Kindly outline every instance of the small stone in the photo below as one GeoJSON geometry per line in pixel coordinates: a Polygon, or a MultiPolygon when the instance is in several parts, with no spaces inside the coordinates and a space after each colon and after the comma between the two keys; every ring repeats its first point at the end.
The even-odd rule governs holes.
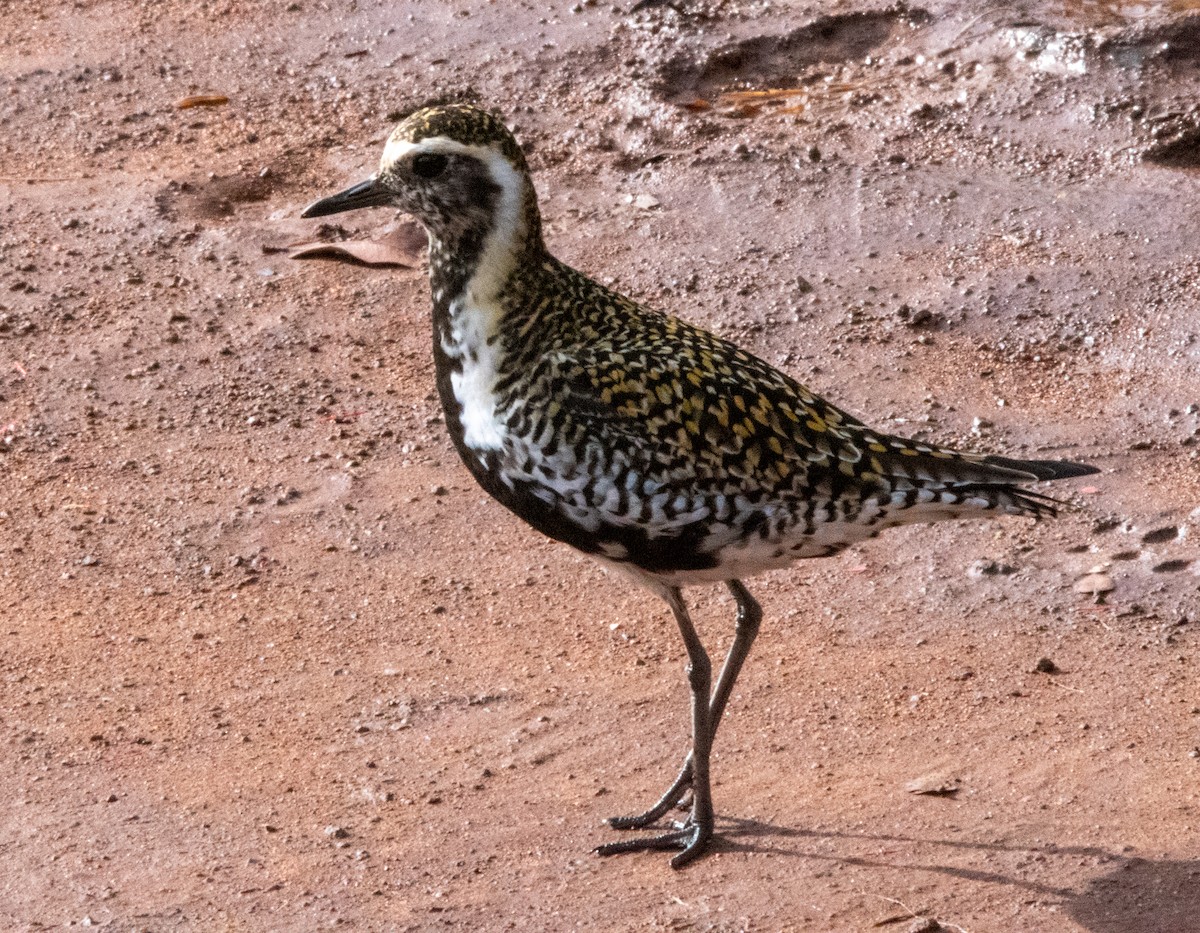
{"type": "Polygon", "coordinates": [[[633,206],[641,210],[652,210],[660,207],[660,201],[652,195],[644,194],[638,194],[633,201],[633,206]]]}
{"type": "Polygon", "coordinates": [[[1104,573],[1090,573],[1077,580],[1073,586],[1073,592],[1088,595],[1097,595],[1109,592],[1116,588],[1111,577],[1104,573]]]}
{"type": "Polygon", "coordinates": [[[326,836],[335,839],[344,839],[350,836],[349,831],[344,827],[333,825],[325,826],[324,832],[326,836]]]}
{"type": "Polygon", "coordinates": [[[989,559],[980,559],[973,562],[969,567],[966,574],[969,579],[976,580],[981,580],[987,577],[1012,575],[1017,568],[1007,564],[989,559]]]}
{"type": "Polygon", "coordinates": [[[1053,674],[1060,673],[1060,669],[1055,662],[1047,657],[1041,657],[1035,665],[1034,672],[1038,673],[1053,674]]]}

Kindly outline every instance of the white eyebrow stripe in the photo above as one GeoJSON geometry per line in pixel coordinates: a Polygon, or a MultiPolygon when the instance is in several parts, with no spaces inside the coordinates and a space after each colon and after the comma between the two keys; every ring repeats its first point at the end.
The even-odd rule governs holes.
{"type": "Polygon", "coordinates": [[[445,136],[427,137],[416,143],[403,140],[389,140],[385,146],[381,161],[381,168],[385,169],[414,151],[441,154],[452,154],[473,156],[486,163],[495,152],[491,147],[467,145],[445,136]]]}

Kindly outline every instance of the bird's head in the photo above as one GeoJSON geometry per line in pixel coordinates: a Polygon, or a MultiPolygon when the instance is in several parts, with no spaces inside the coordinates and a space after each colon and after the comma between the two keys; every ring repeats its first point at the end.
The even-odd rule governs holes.
{"type": "Polygon", "coordinates": [[[497,238],[495,245],[514,248],[527,241],[540,242],[540,228],[536,200],[524,155],[512,134],[496,114],[468,105],[442,105],[417,110],[401,122],[388,137],[378,172],[365,181],[308,206],[301,215],[307,219],[364,207],[392,207],[413,215],[426,227],[435,243],[452,244],[473,239],[481,248],[489,236],[497,238]]]}

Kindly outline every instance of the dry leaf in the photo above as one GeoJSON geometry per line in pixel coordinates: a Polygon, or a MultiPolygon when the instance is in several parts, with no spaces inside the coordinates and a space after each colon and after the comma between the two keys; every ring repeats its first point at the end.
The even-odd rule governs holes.
{"type": "Polygon", "coordinates": [[[807,95],[808,91],[802,88],[776,89],[733,91],[725,92],[720,95],[719,102],[732,103],[759,102],[781,100],[796,96],[807,95]]]}
{"type": "Polygon", "coordinates": [[[291,259],[325,258],[354,262],[373,267],[394,267],[413,268],[419,265],[426,243],[425,233],[415,224],[402,224],[376,240],[356,240],[332,242],[315,242],[296,245],[291,248],[290,255],[291,259]]]}
{"type": "Polygon", "coordinates": [[[193,95],[181,99],[177,104],[178,109],[188,109],[196,107],[215,107],[224,105],[229,102],[229,97],[222,95],[193,95]]]}
{"type": "Polygon", "coordinates": [[[961,790],[961,781],[956,777],[951,777],[942,772],[935,772],[914,779],[905,785],[905,791],[918,795],[941,796],[952,796],[961,790]]]}

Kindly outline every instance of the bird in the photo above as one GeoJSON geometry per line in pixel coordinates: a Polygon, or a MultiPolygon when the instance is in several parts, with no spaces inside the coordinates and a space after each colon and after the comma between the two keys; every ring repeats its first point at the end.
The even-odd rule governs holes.
{"type": "Polygon", "coordinates": [[[763,611],[743,580],[805,559],[829,556],[895,525],[1004,514],[1042,519],[1056,514],[1057,501],[1025,484],[1096,474],[1094,466],[1064,461],[1028,460],[951,449],[874,430],[756,356],[715,334],[640,304],[554,258],[544,240],[536,191],[523,150],[499,114],[469,104],[440,104],[419,108],[399,122],[386,141],[378,170],[360,183],[310,204],[300,216],[314,218],[361,208],[393,208],[413,216],[428,232],[435,382],[449,436],[468,471],[487,493],[538,531],[615,568],[665,601],[683,638],[690,695],[691,744],[676,778],[658,800],[643,812],[607,820],[617,830],[647,830],[596,847],[601,856],[648,850],[673,852],[670,865],[681,868],[709,850],[715,833],[710,771],[713,742],[736,681],[760,628],[763,611]],[[737,605],[733,639],[714,683],[712,664],[692,622],[681,589],[700,584],[725,584],[737,605]],[[680,820],[662,821],[675,807],[688,812],[680,820]]]}

